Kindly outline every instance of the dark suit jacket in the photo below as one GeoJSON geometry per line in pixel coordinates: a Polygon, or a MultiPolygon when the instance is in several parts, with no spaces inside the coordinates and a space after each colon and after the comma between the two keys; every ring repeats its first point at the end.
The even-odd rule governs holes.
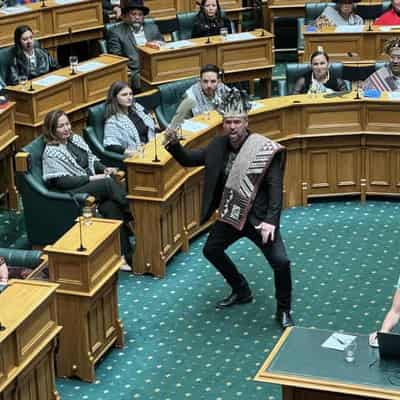
{"type": "MultiPolygon", "coordinates": [[[[137,45],[133,34],[130,25],[124,22],[122,22],[109,30],[107,37],[107,47],[109,53],[129,58],[128,65],[129,70],[134,74],[139,74],[140,69],[139,56],[137,49],[137,45]]],[[[144,31],[147,41],[151,41],[155,40],[162,41],[163,38],[156,24],[149,20],[145,20],[144,27],[144,31]]]]}
{"type": "MultiPolygon", "coordinates": [[[[229,153],[229,136],[216,136],[209,144],[206,148],[189,150],[182,147],[179,143],[167,145],[167,149],[180,164],[186,167],[200,166],[205,165],[205,171],[201,218],[201,223],[205,222],[211,217],[213,213],[219,206],[224,187],[224,169],[229,153]]],[[[285,159],[285,153],[281,152],[276,154],[260,186],[248,218],[249,222],[255,226],[262,222],[273,224],[278,230],[282,203],[283,178],[285,159]]]]}

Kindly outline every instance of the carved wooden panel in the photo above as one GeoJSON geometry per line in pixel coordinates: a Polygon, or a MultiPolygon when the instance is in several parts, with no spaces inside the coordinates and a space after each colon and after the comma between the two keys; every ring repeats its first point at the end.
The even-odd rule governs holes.
{"type": "Polygon", "coordinates": [[[372,132],[400,132],[400,123],[398,115],[399,111],[398,108],[398,104],[368,104],[367,102],[366,107],[365,130],[372,132]]]}
{"type": "Polygon", "coordinates": [[[331,177],[332,169],[332,159],[331,150],[322,149],[320,150],[311,150],[307,152],[307,156],[308,178],[310,194],[318,194],[321,192],[330,192],[332,189],[332,181],[331,177]]]}
{"type": "Polygon", "coordinates": [[[366,169],[367,191],[377,192],[386,191],[386,193],[391,185],[391,152],[389,148],[368,148],[366,152],[366,169]]]}
{"type": "Polygon", "coordinates": [[[200,225],[200,219],[203,189],[203,185],[204,171],[195,176],[190,179],[184,186],[183,193],[184,215],[184,225],[186,233],[188,237],[192,237],[197,231],[200,225]]]}
{"type": "Polygon", "coordinates": [[[360,148],[340,148],[335,151],[335,171],[334,181],[336,186],[335,191],[339,193],[353,192],[356,193],[360,191],[361,166],[360,155],[360,148]]]}

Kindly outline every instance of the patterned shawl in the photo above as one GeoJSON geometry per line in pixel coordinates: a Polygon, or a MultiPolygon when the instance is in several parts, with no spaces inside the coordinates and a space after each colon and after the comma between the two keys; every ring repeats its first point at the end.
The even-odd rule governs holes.
{"type": "Polygon", "coordinates": [[[219,220],[229,224],[240,231],[243,228],[261,183],[276,153],[283,151],[284,147],[277,143],[258,134],[251,134],[242,146],[234,162],[226,183],[219,208],[219,220]]]}
{"type": "Polygon", "coordinates": [[[363,86],[364,89],[376,89],[380,91],[387,91],[389,92],[398,90],[395,79],[391,71],[388,67],[382,67],[365,80],[363,86]]]}
{"type": "MultiPolygon", "coordinates": [[[[78,164],[75,159],[64,144],[55,145],[47,144],[44,150],[42,162],[43,172],[43,177],[44,181],[64,176],[77,176],[88,175],[87,171],[78,164]]],[[[83,150],[88,154],[88,167],[92,174],[95,175],[94,162],[99,159],[93,154],[84,140],[79,135],[73,134],[72,135],[69,140],[78,147],[83,150]]]]}

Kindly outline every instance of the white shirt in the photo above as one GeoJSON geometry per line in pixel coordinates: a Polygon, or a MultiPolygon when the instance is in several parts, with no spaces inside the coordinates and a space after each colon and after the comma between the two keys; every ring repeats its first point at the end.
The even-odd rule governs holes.
{"type": "Polygon", "coordinates": [[[141,27],[137,33],[132,29],[132,32],[134,36],[136,43],[138,46],[142,46],[146,44],[147,41],[145,35],[143,26],[141,26],[141,27]]]}

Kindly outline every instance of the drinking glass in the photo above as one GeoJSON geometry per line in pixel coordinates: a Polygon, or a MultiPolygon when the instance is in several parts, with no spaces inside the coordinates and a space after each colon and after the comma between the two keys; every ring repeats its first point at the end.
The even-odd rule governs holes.
{"type": "Polygon", "coordinates": [[[27,81],[27,76],[23,75],[21,75],[20,77],[19,75],[18,81],[19,79],[19,84],[24,88],[22,89],[26,89],[27,81]]]}
{"type": "Polygon", "coordinates": [[[226,27],[222,27],[221,29],[220,27],[220,34],[223,38],[223,40],[225,40],[227,35],[228,35],[228,29],[226,27]]]}
{"type": "Polygon", "coordinates": [[[76,56],[70,56],[69,59],[70,66],[71,72],[70,74],[72,75],[76,74],[77,70],[78,62],[78,57],[76,56]]]}
{"type": "Polygon", "coordinates": [[[355,337],[345,348],[344,351],[345,361],[349,363],[353,363],[355,361],[357,348],[357,341],[355,337]]]}
{"type": "Polygon", "coordinates": [[[93,221],[92,220],[93,215],[92,208],[88,206],[84,206],[82,210],[83,221],[85,226],[89,226],[92,225],[93,221]]]}
{"type": "Polygon", "coordinates": [[[138,155],[140,158],[144,158],[144,154],[145,148],[144,144],[140,143],[139,145],[138,143],[137,149],[138,155]]]}

